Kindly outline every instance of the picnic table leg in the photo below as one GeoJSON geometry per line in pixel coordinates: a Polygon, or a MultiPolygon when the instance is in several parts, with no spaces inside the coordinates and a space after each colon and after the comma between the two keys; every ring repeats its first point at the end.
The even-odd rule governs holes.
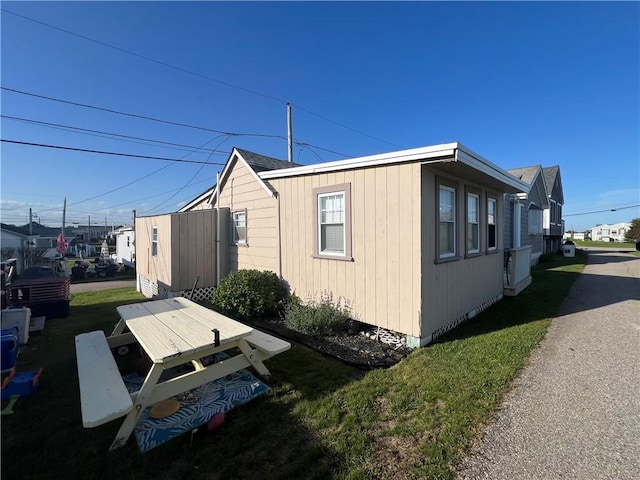
{"type": "Polygon", "coordinates": [[[126,325],[126,321],[121,318],[116,325],[110,336],[112,336],[120,334],[123,332],[126,325]]]}
{"type": "Polygon", "coordinates": [[[268,369],[262,362],[255,354],[254,349],[243,339],[239,339],[238,347],[258,373],[260,375],[266,379],[270,379],[271,375],[268,369]]]}
{"type": "Polygon", "coordinates": [[[109,450],[112,451],[125,445],[133,430],[143,410],[147,407],[149,399],[159,379],[163,369],[160,364],[154,363],[151,368],[140,390],[138,391],[134,401],[134,408],[128,413],[109,450]]]}

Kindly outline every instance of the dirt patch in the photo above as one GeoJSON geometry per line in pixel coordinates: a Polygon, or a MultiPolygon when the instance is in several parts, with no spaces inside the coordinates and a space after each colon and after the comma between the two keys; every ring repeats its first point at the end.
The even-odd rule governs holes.
{"type": "Polygon", "coordinates": [[[383,337],[389,339],[389,332],[384,331],[376,337],[376,327],[364,328],[354,333],[346,332],[338,335],[314,336],[304,334],[291,329],[280,319],[268,319],[254,325],[258,328],[269,331],[282,338],[295,341],[326,355],[333,357],[360,368],[370,369],[387,367],[397,363],[408,355],[411,351],[406,345],[397,343],[386,343],[379,338],[383,337]]]}

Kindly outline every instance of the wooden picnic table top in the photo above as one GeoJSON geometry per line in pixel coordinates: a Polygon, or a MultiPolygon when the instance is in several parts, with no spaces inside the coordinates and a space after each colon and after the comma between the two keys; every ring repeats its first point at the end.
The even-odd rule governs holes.
{"type": "Polygon", "coordinates": [[[173,298],[120,306],[116,308],[120,316],[154,363],[162,363],[183,355],[186,360],[206,355],[208,350],[214,349],[214,329],[218,330],[220,345],[231,343],[249,335],[253,332],[252,328],[182,297],[173,298]]]}

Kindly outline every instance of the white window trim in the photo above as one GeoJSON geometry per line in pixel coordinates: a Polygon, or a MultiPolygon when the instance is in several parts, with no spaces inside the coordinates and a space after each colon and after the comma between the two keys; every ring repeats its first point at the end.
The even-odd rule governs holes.
{"type": "Polygon", "coordinates": [[[245,246],[248,244],[247,240],[248,236],[247,219],[247,212],[246,208],[241,210],[237,210],[232,212],[231,218],[232,240],[234,245],[240,245],[245,246]],[[238,239],[236,236],[236,214],[244,214],[244,239],[238,239]]]}
{"type": "Polygon", "coordinates": [[[490,252],[497,251],[499,242],[498,241],[498,230],[499,226],[498,221],[498,203],[497,198],[487,197],[487,251],[490,252]],[[495,246],[491,247],[490,245],[489,226],[494,224],[494,233],[495,237],[494,242],[495,246]],[[494,211],[493,213],[494,221],[492,222],[489,221],[489,211],[490,213],[489,204],[494,203],[494,211]]]}
{"type": "Polygon", "coordinates": [[[317,208],[318,216],[317,214],[318,255],[325,256],[337,256],[342,257],[346,256],[346,211],[343,210],[342,233],[343,231],[342,240],[342,251],[325,251],[321,250],[322,225],[321,216],[321,202],[322,198],[339,195],[342,195],[343,207],[346,210],[346,195],[344,191],[335,191],[333,192],[322,193],[317,195],[317,208]]]}
{"type": "Polygon", "coordinates": [[[440,191],[445,190],[451,192],[453,195],[453,203],[452,207],[453,213],[453,217],[451,222],[442,222],[440,218],[440,201],[438,200],[438,228],[437,233],[439,239],[440,237],[440,229],[442,223],[453,223],[453,251],[442,253],[440,244],[438,244],[438,258],[443,259],[453,258],[457,256],[457,230],[456,226],[457,214],[457,204],[456,206],[457,189],[443,184],[439,184],[438,193],[438,199],[440,198],[440,191]]]}
{"type": "Polygon", "coordinates": [[[476,193],[471,192],[467,192],[466,217],[466,222],[467,234],[465,237],[465,247],[467,254],[471,255],[480,254],[480,220],[481,216],[480,205],[480,195],[476,193]],[[473,249],[469,249],[468,241],[468,237],[471,225],[477,225],[477,234],[476,236],[477,248],[473,249]],[[470,198],[475,198],[476,202],[476,208],[477,222],[470,222],[469,219],[469,202],[468,204],[470,198]]]}
{"type": "Polygon", "coordinates": [[[152,226],[151,243],[152,247],[151,248],[151,256],[157,256],[158,254],[158,227],[156,226],[152,226]]]}

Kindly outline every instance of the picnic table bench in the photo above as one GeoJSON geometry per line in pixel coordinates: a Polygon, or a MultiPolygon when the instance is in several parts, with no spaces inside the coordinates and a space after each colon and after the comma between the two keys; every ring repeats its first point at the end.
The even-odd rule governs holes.
{"type": "Polygon", "coordinates": [[[141,414],[147,406],[180,394],[248,367],[253,367],[260,376],[268,379],[271,373],[262,362],[267,359],[290,349],[290,343],[236,321],[184,298],[166,299],[121,306],[117,308],[121,318],[110,336],[106,337],[102,331],[84,333],[76,336],[76,346],[83,426],[90,429],[118,418],[126,417],[109,450],[124,446],[141,414]],[[142,385],[138,391],[129,394],[110,350],[117,347],[138,342],[153,363],[142,385]],[[161,382],[159,377],[165,370],[186,364],[192,365],[193,369],[161,382]],[[201,360],[219,352],[229,352],[234,349],[240,352],[228,359],[205,365],[201,360]]]}
{"type": "Polygon", "coordinates": [[[75,339],[79,381],[81,397],[81,409],[84,428],[89,428],[98,426],[125,415],[133,408],[133,402],[121,376],[103,331],[93,331],[78,335],[75,339]]]}

